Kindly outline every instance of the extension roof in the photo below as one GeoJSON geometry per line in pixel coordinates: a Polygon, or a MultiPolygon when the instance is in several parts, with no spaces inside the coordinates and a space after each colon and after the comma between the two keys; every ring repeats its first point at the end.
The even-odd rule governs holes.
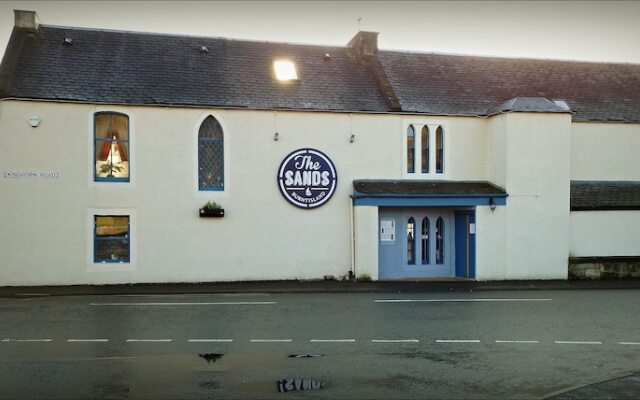
{"type": "Polygon", "coordinates": [[[572,112],[574,121],[607,121],[640,122],[640,65],[482,57],[376,50],[372,61],[365,62],[348,47],[332,47],[232,40],[228,39],[71,28],[40,25],[37,30],[14,28],[0,71],[0,98],[34,99],[102,103],[220,107],[389,113],[414,113],[432,115],[487,116],[500,112],[530,111],[539,112],[572,112]],[[286,83],[276,81],[272,72],[272,61],[280,58],[289,59],[297,65],[300,80],[286,83]],[[551,100],[564,100],[570,109],[563,106],[551,100]],[[207,46],[208,54],[199,53],[202,46],[207,46]],[[64,38],[71,38],[73,43],[65,45],[64,38]]]}
{"type": "Polygon", "coordinates": [[[571,181],[570,198],[570,207],[572,211],[624,210],[640,210],[640,182],[634,181],[571,181]]]}

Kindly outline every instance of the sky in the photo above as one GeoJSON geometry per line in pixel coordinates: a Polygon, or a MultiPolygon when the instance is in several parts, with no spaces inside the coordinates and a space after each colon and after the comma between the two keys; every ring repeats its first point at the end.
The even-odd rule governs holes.
{"type": "Polygon", "coordinates": [[[42,24],[221,37],[265,41],[345,46],[358,30],[379,31],[379,47],[383,49],[477,55],[633,63],[640,64],[640,1],[450,1],[446,2],[432,1],[258,1],[219,1],[10,1],[0,0],[0,50],[3,54],[13,26],[13,9],[36,10],[42,24]]]}

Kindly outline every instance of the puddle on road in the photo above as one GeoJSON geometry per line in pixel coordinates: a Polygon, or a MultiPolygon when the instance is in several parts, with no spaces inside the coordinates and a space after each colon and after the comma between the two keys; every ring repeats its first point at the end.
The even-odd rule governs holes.
{"type": "Polygon", "coordinates": [[[204,359],[206,360],[208,364],[214,363],[218,360],[224,356],[224,354],[216,353],[207,353],[205,354],[199,354],[199,357],[204,359]]]}
{"type": "Polygon", "coordinates": [[[292,358],[310,358],[323,357],[323,355],[321,354],[292,354],[287,357],[292,358]]]}

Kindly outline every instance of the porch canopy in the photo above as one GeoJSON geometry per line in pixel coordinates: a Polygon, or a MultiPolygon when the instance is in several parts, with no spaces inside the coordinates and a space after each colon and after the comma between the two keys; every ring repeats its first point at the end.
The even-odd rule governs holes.
{"type": "Polygon", "coordinates": [[[487,206],[494,205],[499,206],[506,205],[506,199],[508,195],[505,190],[487,181],[454,181],[432,180],[353,180],[354,189],[353,196],[355,206],[487,206]]]}

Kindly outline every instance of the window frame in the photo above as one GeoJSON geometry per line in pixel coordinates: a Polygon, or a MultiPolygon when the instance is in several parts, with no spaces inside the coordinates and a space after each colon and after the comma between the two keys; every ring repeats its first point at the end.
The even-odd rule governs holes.
{"type": "Polygon", "coordinates": [[[415,126],[412,124],[408,124],[406,131],[406,165],[407,163],[406,173],[410,174],[414,174],[416,170],[416,148],[417,138],[415,126]],[[412,145],[410,150],[409,144],[411,140],[412,145]],[[409,162],[411,159],[411,167],[409,162]]]}
{"type": "Polygon", "coordinates": [[[110,110],[104,110],[102,111],[96,111],[92,113],[92,130],[93,134],[92,149],[93,156],[92,160],[93,170],[93,182],[103,182],[126,183],[131,183],[132,167],[132,142],[131,137],[132,130],[131,117],[127,114],[122,112],[110,110]],[[127,144],[128,154],[127,153],[128,171],[128,175],[125,177],[99,177],[97,173],[97,167],[96,167],[98,155],[96,150],[98,139],[104,143],[109,142],[113,143],[113,140],[105,140],[97,138],[97,125],[96,120],[99,115],[116,115],[125,117],[127,121],[127,140],[117,139],[115,143],[123,142],[127,144]]]}
{"type": "Polygon", "coordinates": [[[444,217],[440,216],[436,219],[435,234],[435,245],[436,249],[435,262],[436,265],[441,265],[445,264],[445,260],[446,252],[445,254],[446,232],[446,227],[444,217]]]}
{"type": "Polygon", "coordinates": [[[416,265],[416,243],[417,245],[416,236],[416,219],[412,216],[407,219],[406,228],[406,235],[407,239],[406,243],[407,247],[407,265],[416,265]],[[410,239],[409,233],[410,235],[410,230],[409,226],[411,226],[411,230],[413,235],[410,239]]]}
{"type": "Polygon", "coordinates": [[[450,121],[443,119],[435,119],[420,117],[414,118],[405,118],[401,119],[402,145],[401,177],[407,179],[448,179],[450,174],[450,168],[444,165],[445,161],[449,158],[449,149],[450,145],[449,130],[450,121]],[[415,133],[414,144],[414,172],[409,172],[408,165],[408,155],[409,149],[407,141],[407,131],[412,125],[415,133]],[[442,131],[442,167],[442,171],[436,170],[437,151],[436,146],[436,132],[440,128],[442,131]],[[423,127],[426,127],[428,131],[427,137],[428,143],[428,153],[426,156],[427,160],[423,160],[423,152],[425,148],[423,141],[423,127]],[[427,161],[428,165],[422,162],[427,161]]]}
{"type": "Polygon", "coordinates": [[[93,264],[130,264],[132,259],[131,232],[131,215],[116,214],[109,213],[105,214],[93,214],[93,264]],[[109,241],[122,240],[115,236],[103,237],[98,237],[97,230],[97,217],[127,217],[127,235],[123,237],[127,240],[127,258],[115,260],[111,259],[98,259],[98,243],[101,241],[109,241]]]}
{"type": "Polygon", "coordinates": [[[431,257],[430,258],[430,253],[431,225],[430,220],[428,216],[424,216],[421,223],[421,265],[429,265],[431,257]],[[425,224],[426,226],[426,239],[424,238],[425,234],[425,224]]]}
{"type": "Polygon", "coordinates": [[[196,185],[198,192],[224,192],[227,185],[226,180],[227,180],[226,173],[226,162],[227,164],[226,155],[227,139],[225,134],[226,130],[219,117],[210,113],[206,113],[203,118],[200,118],[196,128],[196,185]],[[221,166],[222,186],[212,186],[202,187],[200,184],[200,145],[202,142],[217,143],[221,143],[222,147],[222,159],[221,166]],[[209,117],[211,117],[219,124],[221,131],[221,138],[210,138],[200,137],[200,131],[202,126],[209,117]]]}

